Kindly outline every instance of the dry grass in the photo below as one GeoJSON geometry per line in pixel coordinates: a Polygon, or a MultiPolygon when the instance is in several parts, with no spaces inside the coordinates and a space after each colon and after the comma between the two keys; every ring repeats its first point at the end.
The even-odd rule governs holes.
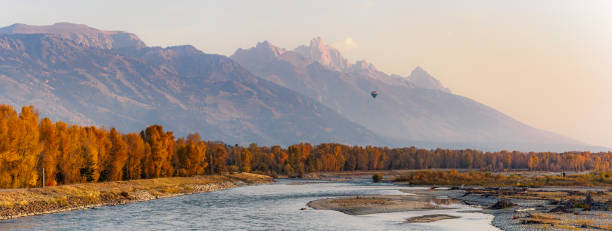
{"type": "Polygon", "coordinates": [[[407,182],[411,184],[422,185],[467,185],[490,186],[521,186],[530,187],[553,186],[612,186],[612,173],[594,173],[571,175],[566,177],[554,175],[512,174],[496,174],[489,172],[469,171],[465,172],[461,172],[454,170],[435,170],[431,171],[425,170],[408,172],[394,178],[393,181],[400,182],[407,182]]]}
{"type": "Polygon", "coordinates": [[[531,217],[536,220],[541,221],[543,221],[539,223],[557,224],[559,220],[559,219],[550,214],[544,213],[534,213],[530,215],[532,216],[531,217]]]}
{"type": "Polygon", "coordinates": [[[573,226],[567,225],[555,225],[554,227],[558,229],[569,230],[582,230],[582,228],[578,228],[573,226]]]}
{"type": "MultiPolygon", "coordinates": [[[[507,199],[514,199],[537,200],[563,201],[570,200],[581,201],[585,199],[587,192],[578,190],[566,191],[520,191],[505,190],[499,189],[501,190],[473,190],[472,192],[479,193],[477,192],[484,193],[494,194],[500,198],[507,199]]],[[[612,194],[608,192],[602,192],[600,193],[593,193],[592,196],[594,201],[603,203],[611,199],[612,199],[612,194]]]]}
{"type": "Polygon", "coordinates": [[[594,214],[586,213],[580,214],[566,213],[562,214],[552,213],[534,213],[526,217],[521,219],[522,223],[527,224],[547,225],[553,227],[561,229],[574,230],[582,230],[585,228],[607,230],[612,230],[612,215],[609,213],[598,213],[594,214]]]}

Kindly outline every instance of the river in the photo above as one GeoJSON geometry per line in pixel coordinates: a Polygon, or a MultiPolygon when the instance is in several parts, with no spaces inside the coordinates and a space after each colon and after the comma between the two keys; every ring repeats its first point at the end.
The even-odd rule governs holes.
{"type": "Polygon", "coordinates": [[[382,183],[376,184],[365,181],[341,182],[316,182],[300,180],[280,180],[272,184],[240,187],[220,191],[161,199],[122,205],[20,218],[11,220],[0,221],[0,229],[19,230],[498,230],[489,224],[493,216],[477,212],[480,209],[458,204],[454,209],[388,213],[354,216],[335,211],[307,209],[303,210],[308,202],[317,199],[330,197],[381,194],[404,194],[398,190],[406,187],[382,183]],[[431,223],[411,224],[403,222],[407,217],[439,213],[460,216],[458,219],[444,220],[431,223]]]}

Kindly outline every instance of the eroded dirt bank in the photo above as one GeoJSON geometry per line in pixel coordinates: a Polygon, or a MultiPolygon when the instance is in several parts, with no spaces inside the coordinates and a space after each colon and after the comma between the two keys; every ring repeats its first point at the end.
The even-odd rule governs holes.
{"type": "Polygon", "coordinates": [[[67,211],[95,207],[116,205],[196,193],[215,191],[244,185],[269,183],[273,181],[272,177],[247,173],[240,173],[236,174],[163,178],[139,180],[66,185],[42,188],[14,189],[6,189],[0,190],[0,220],[35,215],[67,211]]]}

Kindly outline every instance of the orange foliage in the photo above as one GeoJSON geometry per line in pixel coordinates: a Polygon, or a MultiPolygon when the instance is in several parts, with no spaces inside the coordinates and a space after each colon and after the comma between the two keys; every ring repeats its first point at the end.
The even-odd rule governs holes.
{"type": "Polygon", "coordinates": [[[270,175],[281,174],[301,176],[308,172],[401,169],[458,168],[492,170],[523,169],[553,171],[580,171],[589,170],[603,172],[611,169],[612,152],[604,153],[577,152],[559,153],[528,153],[503,151],[499,152],[482,152],[477,150],[419,149],[414,147],[400,148],[350,146],[332,143],[313,145],[306,143],[295,144],[285,148],[279,146],[261,147],[254,143],[247,147],[231,146],[218,142],[204,141],[199,134],[191,134],[185,138],[176,139],[171,131],[165,131],[161,125],[153,125],[138,133],[121,134],[114,128],[83,127],[59,122],[54,123],[46,118],[39,121],[38,114],[33,107],[23,107],[19,114],[10,106],[0,105],[0,187],[7,188],[42,186],[43,177],[47,186],[76,183],[176,176],[189,176],[207,173],[211,174],[229,171],[254,171],[270,175]]]}

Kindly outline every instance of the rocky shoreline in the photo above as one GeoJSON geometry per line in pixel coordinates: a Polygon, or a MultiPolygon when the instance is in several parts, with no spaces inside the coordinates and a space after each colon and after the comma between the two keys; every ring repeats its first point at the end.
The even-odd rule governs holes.
{"type": "Polygon", "coordinates": [[[86,209],[104,206],[112,206],[177,196],[221,190],[246,185],[271,183],[273,179],[267,176],[247,173],[205,176],[162,178],[114,182],[90,183],[40,188],[18,189],[6,189],[0,190],[0,220],[14,219],[19,217],[30,216],[86,209]]]}
{"type": "Polygon", "coordinates": [[[603,230],[610,230],[612,226],[612,211],[605,207],[594,207],[598,202],[591,202],[591,206],[583,199],[588,195],[600,192],[597,201],[609,202],[611,198],[607,192],[594,188],[579,190],[575,189],[569,190],[562,188],[551,187],[542,189],[528,188],[517,189],[513,188],[468,188],[453,190],[448,190],[449,197],[469,205],[474,205],[484,208],[481,212],[493,215],[492,225],[503,230],[517,231],[532,230],[566,230],[570,229],[603,230]]]}

